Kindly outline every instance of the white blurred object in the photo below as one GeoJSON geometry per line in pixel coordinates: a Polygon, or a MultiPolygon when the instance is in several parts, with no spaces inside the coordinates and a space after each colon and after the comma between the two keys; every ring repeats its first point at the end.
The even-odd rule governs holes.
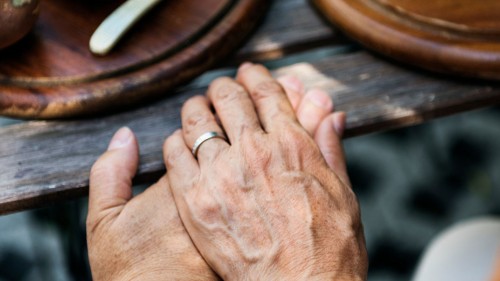
{"type": "Polygon", "coordinates": [[[92,53],[99,55],[104,55],[108,53],[128,30],[142,17],[162,0],[128,0],[118,8],[102,22],[91,37],[89,46],[92,53]]]}
{"type": "Polygon", "coordinates": [[[489,281],[493,275],[500,248],[500,219],[488,218],[483,218],[457,224],[443,233],[433,240],[427,249],[417,269],[413,281],[489,281]]]}

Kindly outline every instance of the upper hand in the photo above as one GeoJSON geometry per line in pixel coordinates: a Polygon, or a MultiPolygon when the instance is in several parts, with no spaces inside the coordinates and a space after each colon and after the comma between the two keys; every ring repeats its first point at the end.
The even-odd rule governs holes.
{"type": "Polygon", "coordinates": [[[185,103],[182,112],[183,130],[177,132],[167,140],[164,151],[169,180],[182,221],[196,246],[210,266],[224,279],[237,280],[292,280],[318,278],[326,278],[338,280],[365,280],[367,268],[367,257],[358,203],[349,183],[339,139],[333,129],[333,122],[322,122],[314,134],[320,140],[317,145],[300,123],[283,89],[262,66],[248,65],[240,69],[237,82],[227,78],[218,79],[209,87],[208,98],[196,97],[185,103]],[[199,136],[208,131],[226,132],[229,143],[219,139],[210,140],[203,144],[196,160],[189,150],[199,136]],[[214,108],[220,124],[210,109],[211,104],[214,108]]]}
{"type": "MultiPolygon", "coordinates": [[[[132,198],[131,187],[138,163],[138,146],[134,134],[127,129],[121,129],[114,137],[107,152],[95,163],[91,172],[89,210],[87,225],[89,257],[92,269],[94,280],[118,280],[147,279],[158,280],[168,276],[169,280],[179,279],[202,280],[213,280],[217,278],[201,257],[193,245],[180,220],[168,184],[167,178],[163,177],[159,182],[147,189],[144,193],[132,198]]],[[[314,90],[306,93],[298,80],[290,77],[283,77],[280,81],[297,113],[300,122],[311,135],[315,135],[318,143],[328,162],[332,164],[343,165],[343,155],[337,138],[331,138],[334,126],[342,126],[344,115],[340,113],[329,114],[333,109],[333,105],[326,94],[314,90]],[[327,102],[318,107],[318,100],[327,102]]]]}

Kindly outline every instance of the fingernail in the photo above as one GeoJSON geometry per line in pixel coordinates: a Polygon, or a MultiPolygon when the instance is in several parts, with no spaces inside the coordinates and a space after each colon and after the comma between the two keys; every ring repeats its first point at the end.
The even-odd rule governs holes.
{"type": "Polygon", "coordinates": [[[336,132],[339,137],[342,137],[344,133],[345,129],[346,120],[346,116],[345,112],[335,112],[333,115],[333,125],[336,132]]]}
{"type": "Polygon", "coordinates": [[[331,99],[327,93],[321,90],[317,89],[313,89],[308,92],[307,95],[308,100],[318,108],[322,108],[328,110],[332,110],[333,108],[333,104],[331,99]]]}
{"type": "Polygon", "coordinates": [[[107,150],[109,150],[108,151],[125,147],[130,144],[133,138],[133,132],[127,127],[123,127],[116,132],[111,140],[107,150]]]}
{"type": "Polygon", "coordinates": [[[297,77],[291,75],[288,75],[278,78],[278,81],[286,88],[292,91],[299,93],[303,93],[304,89],[303,84],[297,77]]]}
{"type": "Polygon", "coordinates": [[[254,63],[247,62],[243,63],[239,68],[239,71],[243,71],[253,66],[253,64],[254,63]]]}

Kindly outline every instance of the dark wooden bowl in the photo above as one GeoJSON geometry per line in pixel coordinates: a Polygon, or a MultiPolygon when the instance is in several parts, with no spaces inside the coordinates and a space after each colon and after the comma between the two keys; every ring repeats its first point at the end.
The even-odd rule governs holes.
{"type": "Polygon", "coordinates": [[[371,49],[401,61],[439,72],[479,78],[500,79],[500,1],[495,0],[336,0],[312,0],[320,12],[349,36],[371,49]]]}
{"type": "Polygon", "coordinates": [[[225,57],[237,47],[255,26],[266,10],[269,1],[261,0],[203,0],[163,1],[131,30],[108,56],[101,57],[92,55],[88,49],[89,39],[97,27],[122,1],[83,1],[43,0],[39,21],[30,35],[18,43],[0,52],[0,114],[13,117],[30,118],[61,118],[113,111],[142,101],[167,95],[170,89],[196,76],[225,57]]]}

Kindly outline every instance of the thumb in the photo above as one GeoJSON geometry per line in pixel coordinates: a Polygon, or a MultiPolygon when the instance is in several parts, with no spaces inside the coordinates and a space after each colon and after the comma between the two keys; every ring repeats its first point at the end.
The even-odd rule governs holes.
{"type": "Polygon", "coordinates": [[[137,141],[132,131],[125,126],[116,132],[111,141],[106,152],[95,162],[91,170],[90,176],[89,199],[89,205],[87,225],[91,230],[106,216],[120,213],[124,206],[132,197],[132,180],[136,173],[138,167],[139,157],[139,150],[137,141]]]}

